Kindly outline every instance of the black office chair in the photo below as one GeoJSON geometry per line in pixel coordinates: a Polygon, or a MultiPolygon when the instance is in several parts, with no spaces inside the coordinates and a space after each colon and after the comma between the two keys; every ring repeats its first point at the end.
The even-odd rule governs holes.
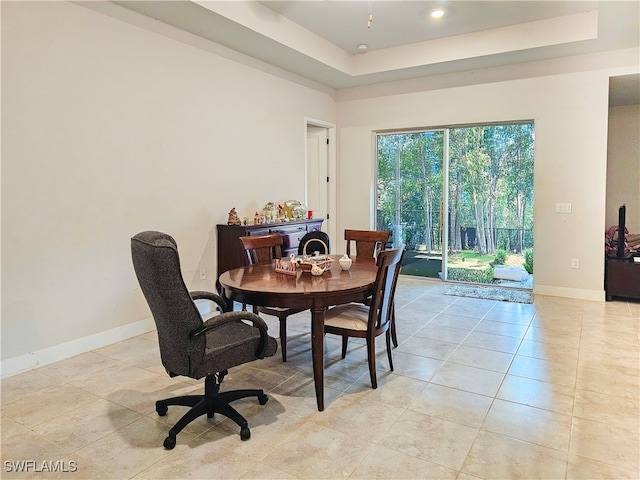
{"type": "Polygon", "coordinates": [[[320,254],[330,253],[330,242],[328,234],[320,230],[314,230],[305,234],[300,241],[298,248],[298,255],[302,255],[306,254],[310,256],[314,254],[317,250],[320,254]],[[326,252],[325,249],[325,244],[326,246],[326,252]]]}
{"type": "Polygon", "coordinates": [[[189,292],[182,278],[176,242],[171,236],[160,232],[148,231],[135,235],[131,240],[132,258],[135,272],[156,324],[162,363],[169,375],[173,377],[181,375],[196,379],[205,378],[205,395],[188,395],[156,401],[156,411],[161,416],[166,415],[169,405],[178,405],[192,407],[169,431],[168,436],[164,441],[164,448],[171,449],[175,447],[177,434],[192,421],[204,414],[211,419],[217,412],[231,419],[241,427],[240,436],[242,440],[250,439],[250,431],[247,420],[229,404],[235,400],[255,395],[262,406],[269,400],[263,390],[238,390],[220,393],[220,385],[229,368],[274,355],[277,349],[276,340],[267,334],[267,325],[258,315],[244,311],[227,312],[227,302],[217,294],[201,291],[189,292]],[[203,322],[194,300],[208,300],[215,303],[220,313],[203,322]]]}

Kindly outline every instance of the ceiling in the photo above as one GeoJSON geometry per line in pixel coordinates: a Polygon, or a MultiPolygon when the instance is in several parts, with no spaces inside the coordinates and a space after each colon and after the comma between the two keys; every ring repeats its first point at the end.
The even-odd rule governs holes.
{"type": "Polygon", "coordinates": [[[358,53],[356,46],[361,43],[368,43],[371,50],[375,50],[487,30],[539,20],[585,12],[597,9],[597,1],[560,1],[556,2],[524,1],[465,1],[449,2],[427,1],[362,1],[264,1],[260,3],[352,54],[358,53]],[[441,5],[445,14],[441,19],[429,19],[429,12],[441,5]],[[370,28],[368,20],[370,15],[373,20],[370,28]]]}
{"type": "MultiPolygon", "coordinates": [[[[305,1],[145,1],[114,2],[119,5],[227,47],[336,90],[400,80],[480,70],[517,64],[640,47],[640,2],[607,0],[595,1],[527,1],[521,0],[499,1],[402,1],[343,1],[339,0],[305,1]],[[444,6],[445,16],[437,21],[430,18],[428,13],[436,6],[444,6]],[[365,53],[357,51],[359,43],[369,45],[365,53]],[[373,19],[368,28],[370,15],[373,19]]],[[[617,83],[616,89],[628,88],[631,100],[620,94],[617,101],[637,103],[640,92],[636,76],[617,83]]]]}

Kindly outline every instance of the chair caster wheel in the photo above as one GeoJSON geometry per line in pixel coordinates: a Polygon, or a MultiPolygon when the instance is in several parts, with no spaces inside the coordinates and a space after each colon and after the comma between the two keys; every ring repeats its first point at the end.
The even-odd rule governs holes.
{"type": "Polygon", "coordinates": [[[264,395],[260,395],[258,398],[260,405],[265,405],[269,399],[268,395],[266,394],[262,394],[264,395]]]}
{"type": "Polygon", "coordinates": [[[251,435],[250,429],[247,427],[242,427],[240,433],[240,437],[242,441],[245,441],[249,439],[251,435]]]}
{"type": "Polygon", "coordinates": [[[163,444],[166,449],[170,450],[174,448],[176,444],[176,437],[173,436],[169,436],[165,439],[163,444]]]}
{"type": "Polygon", "coordinates": [[[156,403],[156,411],[159,416],[165,416],[167,415],[168,407],[165,405],[160,404],[156,403]]]}

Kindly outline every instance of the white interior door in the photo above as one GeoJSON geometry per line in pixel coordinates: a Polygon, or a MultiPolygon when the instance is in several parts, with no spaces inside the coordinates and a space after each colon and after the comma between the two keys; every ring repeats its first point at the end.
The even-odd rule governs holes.
{"type": "Polygon", "coordinates": [[[328,133],[326,128],[309,125],[307,129],[307,184],[306,186],[307,196],[306,200],[308,209],[313,211],[315,217],[326,219],[329,212],[328,195],[328,150],[327,145],[328,133]]]}
{"type": "Polygon", "coordinates": [[[307,208],[314,211],[314,217],[324,219],[322,230],[326,232],[332,240],[331,249],[335,249],[336,233],[336,221],[337,217],[336,204],[336,150],[335,140],[336,136],[336,125],[321,120],[309,118],[305,118],[304,129],[306,151],[305,161],[306,178],[305,201],[307,208]]]}

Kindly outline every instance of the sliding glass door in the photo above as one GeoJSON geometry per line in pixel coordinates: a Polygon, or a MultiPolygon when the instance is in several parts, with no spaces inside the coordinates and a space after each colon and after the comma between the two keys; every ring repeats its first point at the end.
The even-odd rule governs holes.
{"type": "Polygon", "coordinates": [[[402,273],[463,282],[497,284],[531,289],[533,268],[533,179],[534,127],[532,122],[495,125],[485,125],[405,132],[377,133],[377,228],[391,230],[394,244],[404,243],[407,247],[402,273]]]}
{"type": "Polygon", "coordinates": [[[442,269],[443,239],[443,186],[444,130],[433,130],[429,131],[383,134],[377,136],[378,165],[377,200],[377,229],[392,231],[392,244],[403,243],[408,246],[402,270],[404,274],[438,277],[442,269]]]}

